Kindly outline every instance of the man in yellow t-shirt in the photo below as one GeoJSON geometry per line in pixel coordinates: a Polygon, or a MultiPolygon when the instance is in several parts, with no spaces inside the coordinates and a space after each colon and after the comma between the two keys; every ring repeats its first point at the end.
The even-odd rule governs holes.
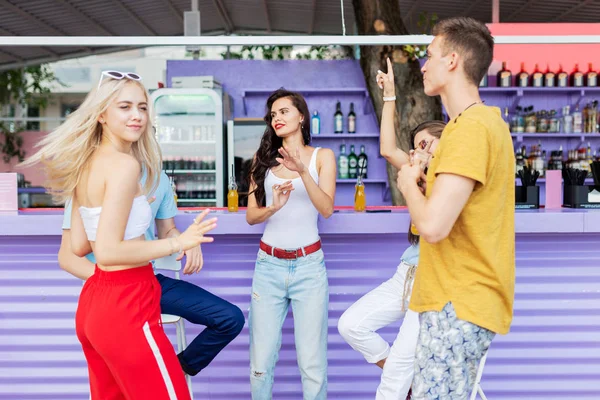
{"type": "Polygon", "coordinates": [[[513,310],[515,272],[514,209],[514,157],[512,139],[498,108],[483,105],[478,92],[478,84],[486,73],[492,60],[493,38],[485,25],[471,18],[457,17],[440,21],[433,29],[434,38],[428,49],[428,59],[422,68],[425,94],[440,95],[450,120],[430,161],[426,178],[422,176],[420,164],[404,166],[398,174],[398,187],[406,199],[411,218],[422,238],[420,259],[409,308],[420,313],[420,330],[413,385],[414,400],[446,398],[467,400],[473,387],[477,367],[496,333],[505,334],[509,331],[513,310]],[[423,177],[427,183],[426,194],[422,195],[417,183],[423,177]]]}

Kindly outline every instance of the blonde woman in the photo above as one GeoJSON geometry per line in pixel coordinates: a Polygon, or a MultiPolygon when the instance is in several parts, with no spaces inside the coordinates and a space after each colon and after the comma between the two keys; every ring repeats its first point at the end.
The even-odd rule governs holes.
{"type": "Polygon", "coordinates": [[[109,71],[102,73],[98,87],[90,92],[78,110],[71,114],[68,120],[39,143],[40,150],[23,164],[44,164],[48,179],[45,185],[58,201],[72,200],[71,245],[73,252],[81,257],[93,251],[97,260],[94,273],[86,282],[80,296],[76,317],[76,330],[88,363],[92,399],[189,399],[189,392],[177,357],[160,324],[160,286],[152,270],[151,260],[196,247],[213,240],[202,235],[216,227],[216,219],[202,221],[208,211],[203,212],[179,237],[145,242],[144,234],[152,220],[152,213],[147,198],[154,190],[160,171],[161,155],[149,121],[150,107],[148,94],[137,74],[109,71]],[[144,188],[139,184],[142,172],[147,173],[144,188]]]}

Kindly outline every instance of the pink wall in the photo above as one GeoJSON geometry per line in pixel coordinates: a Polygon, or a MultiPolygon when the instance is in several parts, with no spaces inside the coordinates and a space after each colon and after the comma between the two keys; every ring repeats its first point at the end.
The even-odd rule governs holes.
{"type": "MultiPolygon", "coordinates": [[[[28,168],[15,168],[15,165],[19,163],[17,158],[13,158],[9,164],[4,163],[0,157],[0,172],[19,172],[25,174],[25,179],[31,182],[32,186],[41,186],[44,180],[44,174],[40,166],[36,166],[28,168]]],[[[31,131],[29,132],[22,132],[22,136],[24,140],[23,147],[26,152],[26,157],[32,155],[34,152],[34,145],[43,137],[48,133],[46,132],[31,131]]]]}
{"type": "MultiPolygon", "coordinates": [[[[600,43],[593,44],[557,44],[495,45],[494,63],[489,72],[494,75],[501,67],[501,62],[506,60],[508,69],[515,75],[520,71],[521,62],[525,62],[525,68],[529,73],[533,72],[536,63],[538,63],[540,71],[545,72],[547,63],[552,71],[557,71],[560,63],[563,70],[570,73],[577,63],[580,71],[587,72],[589,62],[593,63],[594,70],[600,70],[600,43]]],[[[494,36],[503,35],[509,36],[520,35],[550,35],[554,36],[583,35],[600,35],[600,24],[560,23],[502,23],[487,25],[494,36]]]]}

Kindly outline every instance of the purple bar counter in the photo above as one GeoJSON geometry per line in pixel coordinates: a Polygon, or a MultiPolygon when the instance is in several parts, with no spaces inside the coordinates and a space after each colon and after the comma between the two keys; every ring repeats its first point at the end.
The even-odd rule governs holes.
{"type": "MultiPolygon", "coordinates": [[[[507,336],[498,336],[492,345],[481,385],[490,400],[569,399],[600,399],[600,210],[517,210],[516,217],[517,282],[513,327],[507,336]]],[[[24,211],[14,215],[0,215],[0,400],[88,399],[87,367],[74,331],[74,317],[81,281],[60,270],[57,261],[62,219],[61,211],[24,211]]],[[[330,286],[329,341],[329,398],[346,400],[373,399],[381,370],[367,363],[343,341],[337,331],[337,322],[341,314],[359,297],[393,275],[401,254],[407,245],[406,236],[409,220],[406,210],[395,210],[391,213],[359,213],[340,211],[320,222],[330,286]]],[[[248,226],[243,212],[235,214],[217,211],[218,227],[214,232],[215,242],[203,247],[205,266],[198,275],[183,277],[238,305],[247,316],[254,263],[263,226],[248,226]]],[[[210,366],[193,379],[195,399],[216,399],[227,400],[250,399],[248,343],[248,332],[246,327],[238,338],[218,356],[210,366]]],[[[295,355],[291,310],[284,325],[281,351],[275,374],[274,399],[301,399],[301,383],[295,355]]],[[[177,226],[184,230],[196,214],[182,211],[176,218],[177,226]]],[[[391,344],[397,332],[398,323],[379,331],[391,344]]],[[[203,328],[186,322],[188,342],[203,328]]],[[[174,327],[166,326],[166,330],[175,344],[174,327]]]]}

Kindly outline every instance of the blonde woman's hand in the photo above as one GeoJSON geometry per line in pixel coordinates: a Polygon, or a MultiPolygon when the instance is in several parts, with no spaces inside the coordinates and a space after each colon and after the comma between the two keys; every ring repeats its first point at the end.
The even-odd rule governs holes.
{"type": "Polygon", "coordinates": [[[285,166],[288,170],[293,171],[300,173],[304,172],[305,167],[301,160],[300,151],[297,147],[295,151],[288,150],[290,149],[282,147],[278,149],[279,154],[284,158],[275,158],[279,163],[285,166]]]}
{"type": "Polygon", "coordinates": [[[205,236],[203,235],[212,230],[216,227],[217,218],[212,218],[204,221],[204,219],[210,210],[206,209],[194,219],[194,221],[181,235],[174,239],[181,245],[181,250],[185,251],[198,246],[203,243],[208,243],[213,242],[214,238],[205,236]]]}
{"type": "Polygon", "coordinates": [[[280,185],[278,184],[273,185],[272,189],[273,191],[273,202],[272,207],[277,211],[281,209],[287,202],[289,198],[291,193],[294,189],[291,180],[289,180],[280,185]]]}
{"type": "Polygon", "coordinates": [[[384,71],[378,70],[376,77],[376,81],[379,88],[383,90],[383,97],[391,97],[395,96],[395,86],[393,69],[391,61],[388,56],[387,61],[387,73],[382,72],[384,71]]]}

